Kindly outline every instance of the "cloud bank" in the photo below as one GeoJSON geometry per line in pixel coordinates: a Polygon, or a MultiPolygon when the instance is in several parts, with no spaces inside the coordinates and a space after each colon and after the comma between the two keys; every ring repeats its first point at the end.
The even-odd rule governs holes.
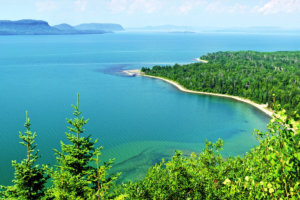
{"type": "Polygon", "coordinates": [[[285,13],[289,14],[293,13],[300,12],[300,0],[270,0],[262,6],[260,7],[256,7],[255,9],[258,13],[262,13],[265,15],[276,14],[281,13],[285,13]]]}
{"type": "Polygon", "coordinates": [[[41,1],[37,1],[36,3],[36,7],[38,12],[45,12],[54,10],[57,6],[56,2],[52,0],[45,0],[41,1]]]}

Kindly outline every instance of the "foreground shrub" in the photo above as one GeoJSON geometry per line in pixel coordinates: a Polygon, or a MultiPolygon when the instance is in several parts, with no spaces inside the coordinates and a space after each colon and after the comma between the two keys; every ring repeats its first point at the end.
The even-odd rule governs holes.
{"type": "Polygon", "coordinates": [[[283,119],[283,112],[280,118],[276,117],[271,120],[268,126],[268,132],[263,134],[260,130],[255,132],[260,144],[241,157],[223,159],[219,151],[222,149],[223,143],[220,139],[214,144],[206,141],[205,148],[198,156],[194,153],[189,157],[183,157],[181,152],[176,152],[171,161],[167,162],[163,161],[150,169],[144,179],[136,183],[129,183],[124,186],[123,192],[129,196],[129,199],[300,199],[300,187],[299,183],[300,173],[300,157],[299,148],[300,144],[299,135],[295,133],[287,118],[283,119]]]}

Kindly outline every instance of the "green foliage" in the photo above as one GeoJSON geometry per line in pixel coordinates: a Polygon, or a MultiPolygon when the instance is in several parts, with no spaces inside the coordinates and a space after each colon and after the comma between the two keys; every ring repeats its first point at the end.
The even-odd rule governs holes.
{"type": "Polygon", "coordinates": [[[79,94],[77,97],[77,106],[72,106],[74,109],[74,119],[67,119],[67,121],[70,125],[69,130],[66,134],[69,144],[61,143],[61,151],[55,150],[57,157],[57,170],[51,172],[54,186],[50,188],[47,194],[47,199],[103,199],[108,194],[108,190],[118,176],[114,176],[107,178],[107,170],[111,169],[112,160],[111,160],[100,167],[99,155],[102,148],[103,147],[95,148],[96,141],[92,141],[91,136],[82,136],[85,132],[84,126],[88,121],[81,117],[81,113],[79,110],[79,94]],[[92,166],[95,161],[96,167],[92,166]]]}
{"type": "Polygon", "coordinates": [[[27,200],[40,199],[44,196],[45,188],[45,184],[48,178],[45,173],[46,166],[41,167],[35,164],[38,158],[39,158],[38,154],[38,150],[35,150],[36,146],[34,139],[36,138],[37,134],[30,131],[30,126],[31,126],[27,111],[26,113],[26,121],[25,125],[26,131],[25,133],[19,132],[19,136],[22,141],[21,144],[26,147],[27,151],[27,158],[19,163],[13,160],[12,164],[15,169],[15,176],[13,181],[14,185],[13,186],[1,187],[2,191],[0,194],[0,199],[12,199],[27,200]]]}
{"type": "Polygon", "coordinates": [[[208,60],[208,63],[195,63],[179,66],[181,65],[167,66],[163,67],[159,66],[155,66],[151,69],[142,67],[142,71],[147,75],[160,76],[177,82],[188,89],[207,92],[233,95],[243,97],[259,103],[267,104],[271,109],[275,103],[280,105],[287,111],[287,114],[297,120],[300,120],[300,52],[264,52],[240,51],[238,52],[223,52],[211,53],[201,57],[201,59],[208,60]],[[273,93],[277,97],[276,102],[273,99],[273,93]]]}
{"type": "Polygon", "coordinates": [[[292,130],[293,128],[289,122],[275,117],[268,126],[268,133],[263,133],[257,130],[256,134],[260,144],[242,157],[228,158],[224,159],[218,151],[222,149],[223,143],[220,139],[214,144],[206,141],[205,149],[199,155],[193,154],[189,157],[182,157],[181,153],[177,152],[170,162],[163,161],[150,169],[144,179],[136,183],[130,183],[125,186],[123,193],[128,195],[129,199],[300,199],[300,157],[299,151],[300,145],[299,134],[295,134],[292,130]]]}

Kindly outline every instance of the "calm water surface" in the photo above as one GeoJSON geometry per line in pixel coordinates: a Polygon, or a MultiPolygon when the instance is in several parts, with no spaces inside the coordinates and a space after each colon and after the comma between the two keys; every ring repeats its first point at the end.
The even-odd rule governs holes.
{"type": "Polygon", "coordinates": [[[0,36],[0,104],[1,108],[0,123],[0,184],[9,184],[13,174],[10,160],[21,160],[26,154],[25,149],[19,144],[18,131],[24,131],[25,110],[29,111],[32,123],[32,130],[37,132],[38,136],[36,140],[42,156],[40,162],[54,164],[56,160],[52,149],[59,148],[59,140],[65,140],[65,134],[67,124],[65,119],[72,117],[73,110],[70,105],[76,103],[76,93],[81,93],[80,104],[84,116],[91,119],[86,127],[87,132],[95,138],[99,138],[99,143],[104,147],[102,159],[106,160],[110,158],[116,158],[113,172],[119,171],[123,172],[121,180],[135,179],[143,176],[149,166],[160,161],[162,157],[168,157],[173,154],[175,149],[181,149],[185,154],[201,150],[205,139],[215,141],[221,137],[225,142],[224,155],[241,155],[256,144],[255,138],[251,133],[256,129],[265,130],[269,118],[259,111],[248,105],[228,99],[182,93],[172,86],[162,81],[140,77],[128,77],[120,75],[119,71],[123,69],[133,69],[145,66],[149,67],[158,64],[190,63],[195,58],[210,52],[221,51],[251,50],[264,51],[289,50],[300,50],[300,36],[239,35],[171,34],[150,34],[120,33],[118,34],[57,36],[0,36]]]}

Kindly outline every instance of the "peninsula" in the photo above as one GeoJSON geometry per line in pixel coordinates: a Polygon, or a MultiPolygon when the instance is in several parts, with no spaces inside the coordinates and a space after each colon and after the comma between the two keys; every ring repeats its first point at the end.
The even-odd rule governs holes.
{"type": "Polygon", "coordinates": [[[163,66],[155,66],[151,69],[142,67],[141,72],[134,70],[129,70],[125,72],[129,75],[139,74],[146,77],[155,78],[165,81],[177,87],[180,91],[197,94],[210,95],[234,99],[252,105],[269,116],[273,115],[272,108],[279,105],[284,109],[288,116],[292,117],[295,121],[299,121],[300,109],[300,51],[286,52],[266,52],[240,51],[238,52],[224,52],[210,53],[198,59],[199,62],[185,65],[163,66]]]}

